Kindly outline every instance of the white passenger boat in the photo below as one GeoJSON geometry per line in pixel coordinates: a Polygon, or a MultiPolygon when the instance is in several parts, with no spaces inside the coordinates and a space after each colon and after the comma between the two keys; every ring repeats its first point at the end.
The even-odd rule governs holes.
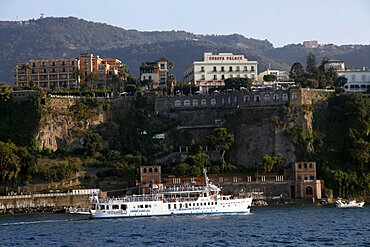
{"type": "Polygon", "coordinates": [[[233,198],[229,195],[222,195],[219,187],[211,184],[204,170],[205,181],[205,185],[201,186],[178,187],[164,188],[149,194],[128,196],[121,198],[114,199],[100,200],[96,197],[92,203],[91,218],[107,218],[128,217],[161,216],[201,214],[246,214],[250,213],[252,198],[233,198]]]}
{"type": "Polygon", "coordinates": [[[339,208],[362,208],[364,206],[365,202],[361,201],[363,202],[358,202],[355,200],[351,200],[347,201],[340,199],[341,200],[337,200],[335,206],[339,208]]]}

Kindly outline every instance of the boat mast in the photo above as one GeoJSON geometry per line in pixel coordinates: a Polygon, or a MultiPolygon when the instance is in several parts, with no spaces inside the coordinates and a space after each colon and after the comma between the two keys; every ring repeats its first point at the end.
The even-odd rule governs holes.
{"type": "Polygon", "coordinates": [[[205,179],[206,186],[208,187],[209,183],[209,179],[206,173],[207,172],[206,168],[203,168],[203,171],[205,179]]]}

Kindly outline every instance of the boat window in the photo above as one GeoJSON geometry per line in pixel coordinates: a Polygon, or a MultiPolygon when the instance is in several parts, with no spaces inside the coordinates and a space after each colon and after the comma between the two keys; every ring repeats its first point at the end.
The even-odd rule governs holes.
{"type": "Polygon", "coordinates": [[[145,205],[145,208],[148,208],[148,205],[145,205]]]}
{"type": "Polygon", "coordinates": [[[211,206],[212,205],[215,203],[211,202],[211,206]]]}
{"type": "Polygon", "coordinates": [[[185,204],[185,208],[188,208],[188,204],[186,202],[185,204]]]}
{"type": "Polygon", "coordinates": [[[197,206],[199,206],[199,203],[197,203],[197,206]]]}
{"type": "Polygon", "coordinates": [[[204,193],[204,197],[208,196],[206,195],[208,194],[204,193]]]}
{"type": "Polygon", "coordinates": [[[105,205],[100,205],[100,209],[103,210],[105,210],[105,205]]]}
{"type": "Polygon", "coordinates": [[[176,209],[176,204],[174,204],[174,209],[176,209]]]}
{"type": "Polygon", "coordinates": [[[215,205],[217,205],[217,202],[215,202],[215,205]]]}
{"type": "Polygon", "coordinates": [[[168,204],[168,209],[171,209],[171,204],[168,204]]]}
{"type": "Polygon", "coordinates": [[[119,205],[112,205],[112,209],[119,209],[119,205]]]}
{"type": "Polygon", "coordinates": [[[106,205],[106,210],[109,210],[110,208],[110,206],[108,205],[106,205]]]}
{"type": "Polygon", "coordinates": [[[182,204],[180,202],[179,207],[180,208],[182,208],[182,204]]]}
{"type": "Polygon", "coordinates": [[[210,205],[210,202],[208,202],[208,205],[210,205]]]}
{"type": "Polygon", "coordinates": [[[127,210],[127,205],[126,204],[122,204],[121,207],[122,210],[127,210]]]}

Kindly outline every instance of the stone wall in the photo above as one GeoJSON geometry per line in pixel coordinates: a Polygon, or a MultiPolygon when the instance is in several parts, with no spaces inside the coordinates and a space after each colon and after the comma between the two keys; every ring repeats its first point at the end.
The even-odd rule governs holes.
{"type": "Polygon", "coordinates": [[[290,89],[288,90],[276,90],[256,91],[248,92],[238,91],[214,94],[212,95],[194,95],[170,97],[159,97],[155,99],[155,111],[158,113],[163,113],[171,111],[182,111],[210,108],[236,108],[273,106],[291,104],[302,105],[301,89],[290,89]]]}

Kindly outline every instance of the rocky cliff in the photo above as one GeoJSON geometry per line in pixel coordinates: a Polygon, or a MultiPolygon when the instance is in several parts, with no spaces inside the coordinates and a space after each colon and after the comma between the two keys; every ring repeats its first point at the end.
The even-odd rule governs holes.
{"type": "Polygon", "coordinates": [[[55,150],[60,149],[68,151],[72,151],[83,147],[83,137],[87,132],[92,130],[106,121],[108,112],[106,108],[107,104],[106,102],[96,100],[90,102],[79,99],[55,98],[48,98],[45,104],[42,108],[42,114],[38,133],[37,137],[41,144],[41,148],[55,150]]]}

